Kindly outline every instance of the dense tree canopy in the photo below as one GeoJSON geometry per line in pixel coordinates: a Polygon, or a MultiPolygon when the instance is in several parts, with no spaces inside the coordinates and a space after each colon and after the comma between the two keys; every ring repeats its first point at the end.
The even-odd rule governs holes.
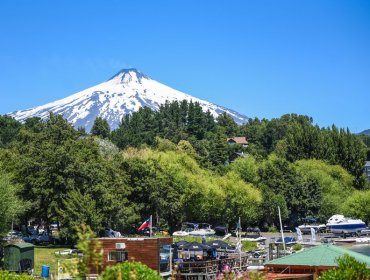
{"type": "Polygon", "coordinates": [[[163,104],[157,112],[145,107],[123,118],[119,127],[111,132],[106,120],[97,118],[90,134],[75,128],[60,116],[51,114],[48,119],[30,118],[22,124],[7,116],[0,116],[0,185],[3,195],[14,198],[11,205],[0,204],[0,208],[17,210],[4,216],[0,223],[6,227],[13,216],[25,222],[31,218],[47,224],[57,220],[63,225],[61,230],[62,236],[76,236],[75,226],[87,223],[96,233],[107,227],[125,231],[135,226],[150,215],[154,215],[155,225],[174,231],[186,220],[233,226],[240,215],[243,225],[259,225],[267,228],[278,223],[277,206],[280,207],[285,224],[296,225],[307,216],[314,216],[324,221],[333,214],[346,214],[369,221],[368,206],[369,202],[368,185],[363,174],[363,166],[366,159],[366,137],[355,135],[346,130],[335,127],[319,128],[310,117],[293,114],[270,120],[250,119],[245,125],[237,125],[229,115],[221,114],[216,119],[208,112],[204,112],[198,103],[183,101],[163,104]],[[243,136],[249,139],[249,147],[227,143],[226,139],[235,136],[243,136]],[[29,204],[23,213],[17,206],[29,204]],[[235,160],[231,156],[236,154],[240,157],[235,160]]]}

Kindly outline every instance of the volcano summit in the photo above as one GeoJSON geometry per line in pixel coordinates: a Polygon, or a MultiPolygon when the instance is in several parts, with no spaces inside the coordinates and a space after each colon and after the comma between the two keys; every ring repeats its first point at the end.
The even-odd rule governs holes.
{"type": "Polygon", "coordinates": [[[171,88],[152,79],[135,69],[123,69],[107,81],[81,91],[62,99],[44,105],[29,109],[14,112],[9,115],[20,121],[33,117],[47,118],[50,112],[61,115],[76,127],[85,127],[87,131],[90,131],[96,117],[101,117],[107,120],[112,129],[117,128],[123,116],[137,111],[141,107],[148,107],[157,111],[162,103],[169,102],[186,100],[195,102],[199,102],[204,111],[208,110],[216,117],[224,112],[230,115],[239,124],[246,122],[248,117],[226,108],[194,97],[171,88]]]}

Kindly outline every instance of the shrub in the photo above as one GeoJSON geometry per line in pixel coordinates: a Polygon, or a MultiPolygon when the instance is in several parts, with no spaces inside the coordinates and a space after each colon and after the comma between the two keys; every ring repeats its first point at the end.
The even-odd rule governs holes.
{"type": "Polygon", "coordinates": [[[145,265],[139,262],[124,262],[124,263],[110,267],[109,267],[103,272],[102,277],[103,280],[117,280],[115,279],[129,280],[133,279],[138,280],[163,280],[163,278],[155,271],[151,269],[145,265]]]}
{"type": "Polygon", "coordinates": [[[370,271],[367,267],[366,263],[359,262],[354,258],[346,254],[341,257],[337,259],[338,268],[329,270],[324,272],[318,279],[323,280],[333,280],[331,279],[340,280],[366,280],[370,279],[370,271]]]}
{"type": "Polygon", "coordinates": [[[242,241],[242,249],[245,251],[252,251],[257,249],[257,245],[256,242],[250,241],[242,241]]]}
{"type": "Polygon", "coordinates": [[[272,226],[268,228],[268,232],[270,232],[274,233],[278,232],[277,228],[274,226],[272,226]]]}
{"type": "Polygon", "coordinates": [[[292,248],[294,251],[298,251],[302,249],[303,247],[301,244],[297,243],[293,245],[292,248]]]}
{"type": "Polygon", "coordinates": [[[14,273],[10,273],[9,271],[0,271],[0,280],[34,280],[34,278],[32,276],[25,274],[18,275],[14,273]]]}

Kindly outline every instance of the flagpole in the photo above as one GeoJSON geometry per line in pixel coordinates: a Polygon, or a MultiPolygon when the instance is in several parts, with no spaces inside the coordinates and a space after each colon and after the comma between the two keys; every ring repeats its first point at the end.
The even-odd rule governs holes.
{"type": "Polygon", "coordinates": [[[239,222],[238,220],[240,229],[239,232],[239,242],[240,246],[239,253],[240,269],[241,272],[242,268],[242,256],[241,258],[242,252],[241,236],[241,220],[239,216],[239,222]]]}
{"type": "Polygon", "coordinates": [[[149,224],[150,228],[150,237],[152,237],[152,215],[150,215],[150,226],[149,224]]]}
{"type": "Polygon", "coordinates": [[[283,229],[281,217],[280,207],[278,205],[278,210],[280,225],[282,239],[284,251],[285,254],[286,252],[285,242],[284,238],[283,229]]]}

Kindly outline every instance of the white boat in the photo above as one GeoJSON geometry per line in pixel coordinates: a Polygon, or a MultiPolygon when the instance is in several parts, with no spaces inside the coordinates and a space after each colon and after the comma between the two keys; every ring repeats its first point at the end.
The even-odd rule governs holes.
{"type": "Polygon", "coordinates": [[[370,244],[370,237],[363,237],[359,238],[356,238],[356,243],[366,243],[370,244]]]}
{"type": "Polygon", "coordinates": [[[311,233],[311,228],[315,229],[316,232],[324,231],[326,229],[326,225],[324,224],[303,224],[305,225],[301,225],[297,227],[301,230],[302,233],[311,233]]]}
{"type": "Polygon", "coordinates": [[[348,218],[343,216],[344,215],[333,215],[328,221],[327,225],[326,226],[330,229],[332,233],[358,233],[367,228],[366,224],[361,220],[359,219],[348,218]]]}
{"type": "Polygon", "coordinates": [[[197,225],[193,223],[185,222],[184,222],[180,231],[176,231],[171,235],[176,236],[181,236],[179,237],[187,236],[193,231],[197,228],[197,225]]]}
{"type": "Polygon", "coordinates": [[[361,230],[360,235],[366,236],[370,235],[370,229],[363,229],[365,230],[361,230]]]}
{"type": "Polygon", "coordinates": [[[241,241],[247,241],[258,242],[262,242],[267,240],[267,238],[262,236],[255,237],[249,236],[251,237],[247,237],[241,238],[241,241]]]}
{"type": "Polygon", "coordinates": [[[316,218],[312,217],[313,216],[309,216],[303,219],[304,222],[305,223],[299,226],[298,227],[302,233],[311,233],[311,232],[312,227],[315,231],[316,232],[324,231],[326,229],[326,225],[324,224],[318,224],[316,218]]]}
{"type": "Polygon", "coordinates": [[[356,241],[356,239],[354,238],[348,238],[344,239],[338,239],[333,242],[335,243],[355,243],[356,241]]]}
{"type": "Polygon", "coordinates": [[[190,234],[188,232],[182,231],[177,231],[173,233],[173,236],[179,236],[180,237],[187,236],[190,234]]]}
{"type": "Polygon", "coordinates": [[[212,229],[210,224],[204,223],[198,223],[200,224],[196,224],[196,228],[193,231],[189,232],[189,235],[194,236],[206,236],[215,235],[215,230],[212,229]]]}

